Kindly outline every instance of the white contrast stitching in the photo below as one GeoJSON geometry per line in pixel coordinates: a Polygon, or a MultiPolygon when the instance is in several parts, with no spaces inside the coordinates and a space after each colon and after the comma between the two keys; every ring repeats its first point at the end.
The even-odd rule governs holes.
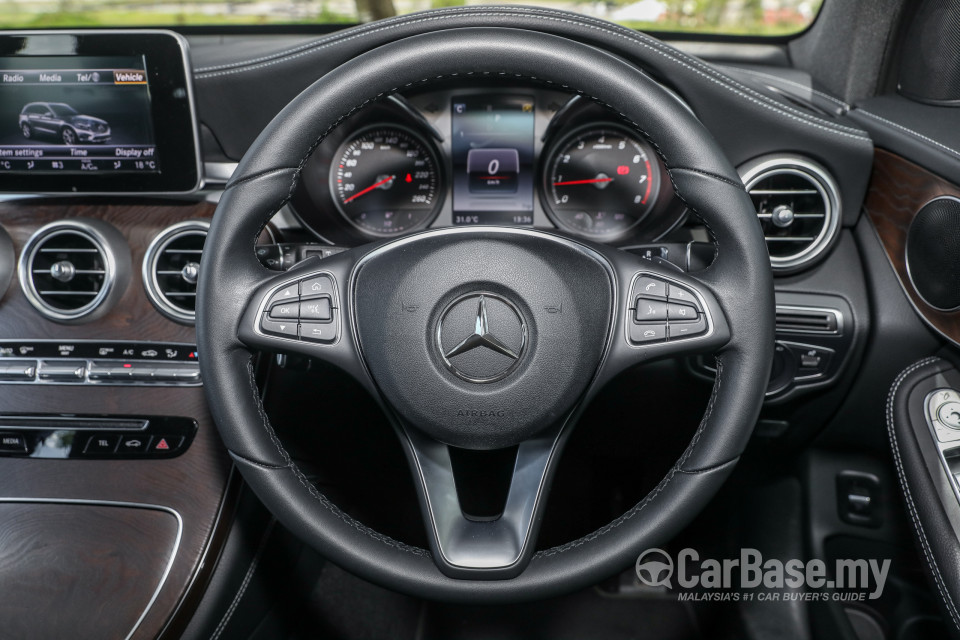
{"type": "Polygon", "coordinates": [[[396,23],[382,25],[374,29],[358,28],[358,32],[350,36],[318,40],[313,47],[301,50],[289,55],[270,59],[259,64],[235,67],[211,73],[204,73],[202,69],[198,69],[196,79],[204,79],[240,73],[270,66],[306,55],[333,45],[349,41],[372,33],[383,32],[415,24],[441,20],[466,10],[476,17],[506,17],[520,14],[534,16],[544,20],[580,26],[611,35],[645,47],[672,62],[676,63],[747,100],[781,115],[829,132],[861,140],[870,140],[859,130],[816,117],[778,102],[740,83],[710,66],[639,32],[635,32],[584,16],[576,21],[561,16],[570,15],[563,12],[540,10],[534,11],[503,8],[493,12],[482,12],[465,8],[444,10],[430,17],[413,20],[398,18],[396,23]],[[624,31],[613,31],[610,26],[624,31]],[[684,61],[695,64],[699,69],[684,61]]]}
{"type": "Polygon", "coordinates": [[[262,426],[276,447],[286,464],[285,468],[290,469],[303,487],[307,490],[309,494],[334,516],[359,532],[377,541],[399,550],[423,557],[430,557],[430,552],[424,549],[405,544],[393,539],[370,528],[345,513],[316,488],[302,472],[283,447],[267,417],[256,385],[252,356],[248,364],[249,379],[254,400],[262,426]]]}
{"type": "Polygon", "coordinates": [[[899,449],[894,423],[893,410],[896,395],[905,378],[915,371],[941,359],[937,357],[929,357],[912,365],[902,372],[895,381],[888,396],[887,409],[887,427],[898,476],[914,529],[916,533],[926,560],[933,576],[935,585],[946,607],[951,620],[956,628],[960,629],[960,625],[958,613],[944,579],[940,571],[925,533],[920,522],[919,517],[905,473],[899,449]]]}
{"type": "Polygon", "coordinates": [[[210,640],[218,640],[232,617],[235,610],[246,591],[266,548],[269,537],[276,523],[276,518],[271,518],[270,522],[262,535],[261,540],[256,551],[253,559],[243,579],[241,584],[230,605],[211,636],[210,640]]]}
{"type": "MultiPolygon", "coordinates": [[[[661,493],[665,490],[677,473],[682,472],[682,466],[692,455],[712,415],[713,409],[720,390],[723,368],[722,358],[716,357],[717,371],[715,382],[707,408],[698,428],[686,449],[667,474],[648,495],[636,505],[613,522],[589,534],[578,539],[550,549],[535,553],[535,558],[550,557],[577,548],[610,532],[627,522],[637,515],[661,493]]],[[[731,462],[727,460],[724,464],[731,462]]]]}
{"type": "Polygon", "coordinates": [[[952,154],[960,158],[960,152],[916,131],[910,129],[902,125],[867,111],[861,108],[857,107],[855,112],[868,116],[886,124],[911,134],[952,154]]]}
{"type": "Polygon", "coordinates": [[[846,110],[852,108],[849,104],[831,95],[816,89],[811,86],[807,86],[795,81],[780,77],[773,74],[758,71],[739,67],[734,68],[739,72],[743,72],[752,75],[777,81],[789,85],[794,86],[805,91],[809,91],[846,110]]]}

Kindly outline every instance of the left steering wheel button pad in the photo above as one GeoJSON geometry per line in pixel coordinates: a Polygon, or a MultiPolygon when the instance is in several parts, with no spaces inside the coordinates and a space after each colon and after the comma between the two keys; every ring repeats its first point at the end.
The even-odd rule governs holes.
{"type": "Polygon", "coordinates": [[[629,339],[632,344],[642,345],[686,338],[703,334],[707,329],[706,317],[694,292],[688,288],[644,273],[635,278],[631,293],[629,339]]]}
{"type": "Polygon", "coordinates": [[[304,278],[297,282],[288,283],[273,292],[264,306],[264,311],[260,319],[260,331],[270,335],[320,343],[333,343],[338,336],[339,318],[339,305],[337,301],[335,282],[330,275],[322,274],[304,278]]]}

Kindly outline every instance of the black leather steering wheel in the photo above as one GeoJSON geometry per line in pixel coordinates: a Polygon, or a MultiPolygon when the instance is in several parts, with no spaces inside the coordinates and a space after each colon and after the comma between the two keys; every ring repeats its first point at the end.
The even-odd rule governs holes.
{"type": "MultiPolygon", "coordinates": [[[[197,328],[206,395],[222,437],[244,478],[280,521],[335,563],[374,582],[423,597],[470,602],[504,602],[540,598],[592,584],[631,564],[644,549],[667,541],[705,505],[734,466],[749,437],[764,397],[774,345],[774,291],[764,240],[751,203],[736,172],[705,128],[655,81],[631,65],[600,50],[552,35],[506,28],[471,28],[441,31],[402,39],[365,53],[321,78],[290,103],[257,138],[223,193],[208,236],[199,286],[197,328]],[[608,247],[539,230],[484,227],[430,230],[361,247],[323,260],[310,259],[281,274],[264,269],[253,254],[254,241],[265,224],[291,197],[308,156],[339,122],[371,101],[441,79],[504,76],[569,90],[610,107],[655,147],[665,164],[674,190],[709,230],[717,255],[708,269],[689,275],[608,247]],[[608,526],[560,547],[535,552],[537,531],[555,463],[584,406],[606,382],[628,367],[652,359],[694,353],[716,354],[718,376],[703,419],[682,457],[648,496],[608,526]],[[357,379],[382,404],[406,449],[420,497],[431,549],[413,548],[372,530],[343,513],[311,484],[286,453],[261,406],[253,375],[253,351],[293,353],[332,362],[357,379]],[[503,515],[493,522],[464,518],[457,501],[448,445],[473,449],[518,446],[517,460],[503,515]],[[650,338],[636,330],[637,299],[648,284],[696,308],[700,329],[650,338]],[[265,314],[274,304],[300,300],[329,308],[334,322],[293,328],[272,323],[265,314]]],[[[670,428],[639,419],[637,428],[670,428]]]]}

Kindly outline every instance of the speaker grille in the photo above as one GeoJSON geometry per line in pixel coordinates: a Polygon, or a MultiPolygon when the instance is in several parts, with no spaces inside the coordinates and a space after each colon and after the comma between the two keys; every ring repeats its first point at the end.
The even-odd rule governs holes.
{"type": "Polygon", "coordinates": [[[901,59],[898,88],[899,92],[909,98],[927,103],[956,105],[960,100],[960,3],[956,0],[926,0],[915,15],[905,39],[901,59]]]}
{"type": "Polygon", "coordinates": [[[954,310],[960,307],[960,201],[952,197],[942,197],[931,201],[922,207],[913,220],[908,231],[906,247],[906,260],[909,277],[915,289],[927,304],[939,310],[954,310]]]}

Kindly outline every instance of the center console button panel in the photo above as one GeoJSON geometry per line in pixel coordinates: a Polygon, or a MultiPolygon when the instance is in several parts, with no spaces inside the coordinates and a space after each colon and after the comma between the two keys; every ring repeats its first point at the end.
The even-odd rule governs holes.
{"type": "Polygon", "coordinates": [[[196,346],[181,344],[172,344],[112,342],[0,341],[0,384],[20,383],[81,385],[86,384],[184,386],[202,385],[196,346]]]}
{"type": "Polygon", "coordinates": [[[22,457],[52,459],[158,459],[175,457],[187,450],[197,431],[197,424],[192,418],[163,416],[91,416],[23,414],[25,415],[0,415],[0,457],[22,457]]]}

